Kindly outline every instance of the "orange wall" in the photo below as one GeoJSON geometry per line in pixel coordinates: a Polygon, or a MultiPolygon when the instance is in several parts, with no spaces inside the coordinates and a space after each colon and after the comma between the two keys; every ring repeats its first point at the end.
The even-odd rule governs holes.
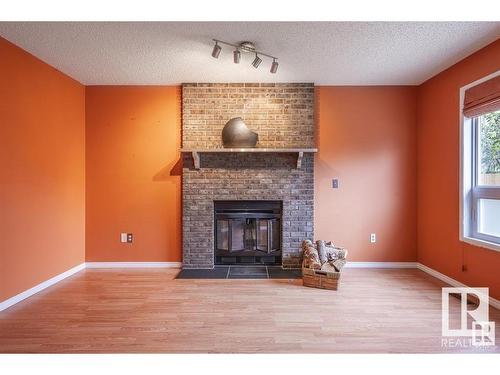
{"type": "Polygon", "coordinates": [[[491,295],[500,300],[500,253],[498,252],[469,245],[459,241],[459,88],[500,69],[500,39],[429,80],[419,87],[418,98],[418,258],[420,262],[465,284],[478,287],[489,286],[491,295]],[[467,271],[462,271],[462,264],[467,265],[467,271]]]}
{"type": "Polygon", "coordinates": [[[0,37],[0,220],[0,301],[4,300],[77,265],[84,262],[84,214],[84,158],[85,124],[84,89],[82,85],[0,37]]]}
{"type": "Polygon", "coordinates": [[[349,258],[353,261],[416,261],[416,87],[329,87],[316,87],[316,116],[319,153],[316,158],[315,171],[315,239],[331,240],[349,249],[349,258]],[[332,189],[332,178],[339,178],[339,189],[332,189]],[[377,242],[373,244],[369,241],[370,233],[377,233],[377,242]]]}
{"type": "Polygon", "coordinates": [[[180,117],[180,87],[159,87],[96,86],[86,87],[86,261],[181,261],[181,182],[178,168],[174,168],[179,158],[181,122],[180,117]],[[134,234],[134,242],[130,244],[119,243],[120,232],[130,232],[134,234]]]}

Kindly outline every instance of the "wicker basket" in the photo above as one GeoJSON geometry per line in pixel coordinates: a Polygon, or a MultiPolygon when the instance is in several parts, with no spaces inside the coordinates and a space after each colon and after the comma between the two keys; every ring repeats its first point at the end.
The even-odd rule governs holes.
{"type": "Polygon", "coordinates": [[[304,286],[325,289],[333,290],[337,290],[340,277],[340,272],[328,272],[310,268],[302,267],[303,283],[304,286]]]}

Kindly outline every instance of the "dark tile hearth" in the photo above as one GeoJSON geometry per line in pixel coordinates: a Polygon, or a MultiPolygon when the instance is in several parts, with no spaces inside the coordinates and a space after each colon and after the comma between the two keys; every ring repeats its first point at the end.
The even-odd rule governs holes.
{"type": "Polygon", "coordinates": [[[283,269],[279,266],[217,266],[212,269],[184,269],[177,275],[176,279],[296,279],[301,278],[301,270],[297,269],[283,269]]]}
{"type": "Polygon", "coordinates": [[[229,271],[229,266],[219,266],[221,267],[216,267],[212,269],[182,269],[176,277],[176,279],[226,279],[228,275],[229,271]]]}
{"type": "Polygon", "coordinates": [[[284,269],[280,267],[268,267],[268,272],[270,280],[271,279],[298,279],[302,278],[302,273],[301,269],[284,269]]]}
{"type": "Polygon", "coordinates": [[[269,279],[268,274],[266,266],[240,266],[238,267],[230,267],[228,278],[231,279],[269,279]]]}

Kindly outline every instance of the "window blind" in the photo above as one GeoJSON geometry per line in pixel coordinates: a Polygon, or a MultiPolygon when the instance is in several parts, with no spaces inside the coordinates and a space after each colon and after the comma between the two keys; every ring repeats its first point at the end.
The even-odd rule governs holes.
{"type": "Polygon", "coordinates": [[[470,88],[465,91],[463,112],[464,116],[471,118],[495,111],[500,110],[500,76],[496,76],[496,77],[470,88]]]}

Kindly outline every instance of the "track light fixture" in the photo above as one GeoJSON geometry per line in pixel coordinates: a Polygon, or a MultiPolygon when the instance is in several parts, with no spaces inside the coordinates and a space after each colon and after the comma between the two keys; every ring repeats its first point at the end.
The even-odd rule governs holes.
{"type": "Polygon", "coordinates": [[[262,61],[259,55],[268,57],[273,60],[271,65],[270,72],[274,74],[277,72],[279,66],[277,57],[264,53],[256,50],[254,44],[250,42],[243,42],[238,45],[230,43],[215,39],[212,40],[216,43],[213,48],[212,55],[214,58],[218,58],[222,49],[219,44],[227,45],[236,48],[233,52],[233,60],[236,64],[240,63],[241,59],[241,52],[247,52],[254,53],[255,57],[251,65],[258,68],[262,61]]]}
{"type": "Polygon", "coordinates": [[[257,54],[255,55],[255,59],[253,60],[252,64],[255,68],[259,68],[258,67],[262,61],[263,60],[259,58],[257,54]]]}
{"type": "Polygon", "coordinates": [[[237,49],[233,51],[233,57],[234,63],[238,64],[240,62],[241,56],[241,52],[237,49]]]}
{"type": "Polygon", "coordinates": [[[275,60],[277,59],[273,59],[273,61],[271,67],[270,72],[274,74],[277,72],[278,66],[279,65],[277,61],[275,60]]]}
{"type": "Polygon", "coordinates": [[[212,53],[212,57],[217,58],[218,58],[222,49],[218,44],[217,40],[216,42],[213,49],[212,53]]]}

